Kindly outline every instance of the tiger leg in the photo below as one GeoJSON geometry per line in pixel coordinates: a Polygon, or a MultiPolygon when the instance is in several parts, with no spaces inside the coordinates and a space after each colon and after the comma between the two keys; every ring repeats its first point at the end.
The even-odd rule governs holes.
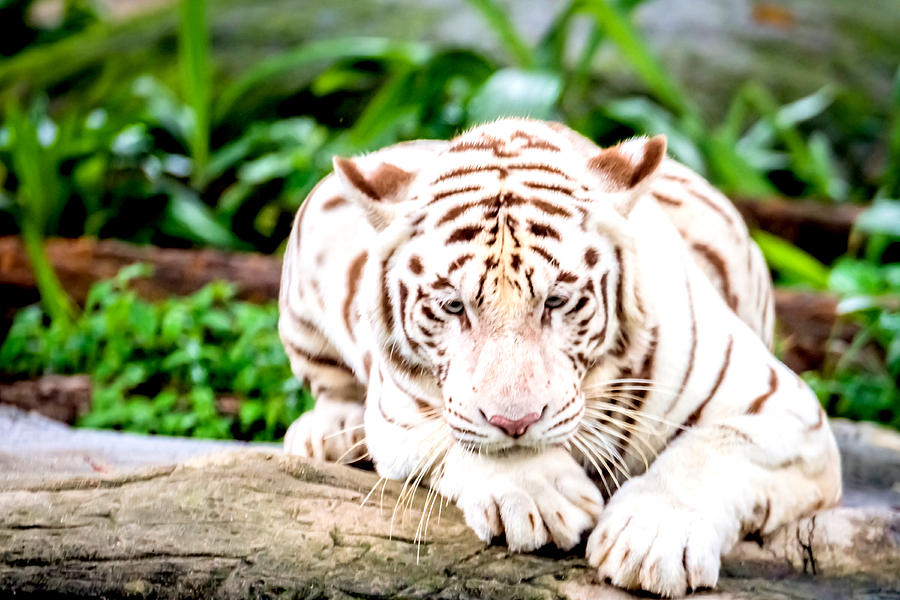
{"type": "Polygon", "coordinates": [[[365,388],[335,348],[314,324],[304,319],[283,312],[279,324],[279,329],[294,375],[308,386],[316,400],[314,408],[300,416],[288,429],[284,441],[284,452],[323,461],[351,461],[366,455],[363,424],[365,388]]]}
{"type": "Polygon", "coordinates": [[[688,590],[716,585],[721,558],[741,537],[751,533],[768,534],[780,525],[838,502],[841,494],[840,463],[835,441],[813,392],[788,369],[773,359],[767,364],[778,383],[770,394],[742,405],[752,407],[743,414],[726,415],[717,407],[708,408],[715,416],[679,434],[644,475],[626,482],[609,502],[589,540],[586,555],[601,576],[624,588],[641,589],[665,596],[682,595],[688,590]]]}

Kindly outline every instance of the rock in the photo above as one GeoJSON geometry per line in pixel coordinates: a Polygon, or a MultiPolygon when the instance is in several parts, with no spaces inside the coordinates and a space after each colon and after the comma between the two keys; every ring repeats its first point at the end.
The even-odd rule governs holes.
{"type": "MultiPolygon", "coordinates": [[[[595,582],[578,549],[571,554],[547,550],[525,555],[509,555],[499,546],[485,546],[469,531],[456,507],[433,502],[425,490],[418,490],[408,507],[393,513],[401,485],[381,482],[375,474],[344,466],[316,464],[268,449],[225,443],[231,449],[185,459],[209,451],[209,442],[159,439],[120,433],[78,431],[6,408],[0,414],[0,449],[7,474],[0,488],[0,587],[20,597],[256,598],[261,597],[308,598],[631,598],[629,594],[595,582]],[[109,472],[83,472],[72,478],[72,464],[51,460],[69,447],[74,455],[104,456],[113,465],[109,472]],[[135,472],[128,467],[134,462],[154,465],[135,472]],[[177,465],[160,465],[177,455],[184,461],[177,465]],[[427,530],[419,528],[428,514],[427,530]],[[18,443],[34,435],[32,444],[18,443]]],[[[852,473],[848,481],[879,487],[884,494],[866,505],[827,510],[777,531],[762,543],[742,542],[725,561],[718,591],[699,594],[709,598],[790,598],[887,597],[900,591],[900,514],[884,502],[897,496],[896,481],[888,481],[900,461],[900,435],[865,426],[839,422],[836,428],[847,458],[878,472],[874,477],[852,473]]]]}

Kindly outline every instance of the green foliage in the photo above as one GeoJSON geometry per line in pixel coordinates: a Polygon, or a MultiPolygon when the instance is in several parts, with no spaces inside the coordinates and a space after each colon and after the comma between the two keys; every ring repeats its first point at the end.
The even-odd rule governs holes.
{"type": "Polygon", "coordinates": [[[312,404],[310,396],[294,381],[277,333],[277,307],[272,303],[260,306],[234,300],[232,287],[223,283],[210,284],[192,296],[151,303],[141,300],[129,286],[131,279],[148,274],[147,268],[140,265],[124,268],[115,279],[98,283],[90,291],[84,311],[69,328],[54,321],[48,322],[37,305],[20,311],[0,351],[0,365],[10,374],[22,375],[90,373],[94,385],[93,408],[78,424],[85,426],[120,428],[138,432],[217,438],[272,440],[280,438],[289,424],[312,404]],[[237,416],[222,414],[216,403],[224,397],[237,399],[240,407],[237,416]]]}
{"type": "MultiPolygon", "coordinates": [[[[477,49],[368,37],[330,37],[289,48],[230,74],[216,61],[205,0],[180,0],[177,65],[122,75],[124,68],[111,64],[61,85],[85,91],[51,103],[42,94],[6,105],[0,129],[0,234],[21,232],[38,278],[46,314],[33,307],[21,313],[0,353],[0,364],[18,374],[91,372],[96,382],[95,410],[84,423],[170,433],[275,437],[310,400],[293,386],[274,331],[274,309],[235,303],[226,287],[211,287],[191,298],[151,304],[139,300],[127,286],[128,275],[100,285],[79,317],[46,262],[41,243],[43,235],[117,237],[143,243],[277,251],[289,231],[292,215],[315,183],[331,169],[331,156],[355,154],[412,138],[448,138],[471,125],[510,114],[563,121],[603,146],[635,134],[666,134],[671,155],[703,174],[726,193],[749,196],[794,195],[838,201],[879,199],[857,223],[856,242],[866,237],[865,248],[830,267],[772,235],[755,236],[782,283],[840,292],[846,317],[860,324],[860,333],[840,359],[809,377],[832,412],[857,418],[879,418],[897,424],[897,273],[886,257],[895,256],[900,220],[900,195],[900,69],[892,93],[893,111],[886,122],[855,115],[881,142],[879,151],[859,158],[847,141],[835,138],[828,124],[847,115],[835,112],[835,105],[849,90],[827,87],[785,104],[753,81],[738,89],[718,122],[698,110],[694,93],[669,75],[632,21],[639,0],[571,0],[562,4],[547,30],[534,39],[518,31],[497,0],[469,0],[464,6],[481,17],[500,45],[499,57],[477,49]],[[632,92],[611,95],[593,67],[611,56],[632,71],[632,92]],[[215,398],[234,394],[244,399],[238,419],[218,413],[215,398]]],[[[32,30],[23,19],[29,0],[0,3],[0,30],[24,34],[13,43],[47,43],[0,65],[5,98],[48,80],[40,72],[68,55],[77,55],[111,31],[89,12],[87,0],[67,0],[64,24],[57,33],[32,30]],[[86,27],[84,35],[60,39],[86,27]]]]}
{"type": "Polygon", "coordinates": [[[872,420],[900,428],[900,316],[900,264],[879,264],[871,261],[843,258],[836,263],[829,276],[829,287],[841,295],[838,312],[857,325],[859,329],[850,344],[825,366],[821,373],[807,374],[807,380],[814,388],[831,414],[862,420],[872,420]]]}

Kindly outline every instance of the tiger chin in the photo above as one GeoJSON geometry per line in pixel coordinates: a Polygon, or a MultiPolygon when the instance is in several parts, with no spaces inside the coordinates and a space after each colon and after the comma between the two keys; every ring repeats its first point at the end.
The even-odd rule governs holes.
{"type": "Polygon", "coordinates": [[[635,138],[605,150],[560,124],[522,119],[506,119],[474,128],[449,141],[411,141],[356,158],[334,158],[334,172],[319,183],[299,209],[285,253],[280,300],[279,330],[295,375],[309,386],[318,403],[291,426],[285,438],[285,451],[321,460],[353,459],[367,453],[382,477],[424,483],[458,504],[472,530],[486,543],[503,533],[511,551],[530,551],[549,543],[570,550],[588,533],[586,557],[600,578],[619,586],[673,597],[716,585],[722,555],[747,534],[766,535],[784,523],[840,501],[840,459],[826,418],[810,388],[772,355],[773,301],[768,268],[733,206],[700,176],[666,156],[665,137],[635,138]]]}

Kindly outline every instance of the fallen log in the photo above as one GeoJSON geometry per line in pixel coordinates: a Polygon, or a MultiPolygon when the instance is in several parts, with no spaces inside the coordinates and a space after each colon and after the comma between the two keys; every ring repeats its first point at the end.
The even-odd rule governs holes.
{"type": "MultiPolygon", "coordinates": [[[[527,555],[508,555],[501,546],[485,546],[467,529],[457,508],[446,504],[433,510],[420,544],[417,535],[427,493],[419,489],[409,510],[392,515],[400,486],[392,482],[382,486],[374,474],[344,466],[317,464],[241,443],[165,438],[69,428],[10,408],[0,407],[0,588],[18,597],[191,598],[579,598],[624,599],[632,596],[598,582],[581,557],[582,547],[566,553],[545,550],[527,555]]],[[[705,594],[710,598],[850,597],[861,593],[883,598],[900,590],[900,514],[895,507],[900,503],[900,435],[876,426],[838,421],[832,423],[845,461],[845,505],[789,525],[761,541],[741,543],[724,561],[717,593],[705,594]]]]}
{"type": "Polygon", "coordinates": [[[0,404],[11,405],[27,411],[34,411],[49,418],[71,424],[79,417],[87,413],[91,406],[92,389],[90,377],[86,375],[46,375],[37,379],[6,382],[0,381],[0,404]]]}
{"type": "MultiPolygon", "coordinates": [[[[46,246],[48,257],[65,289],[74,301],[83,303],[91,286],[97,281],[114,277],[122,267],[136,263],[147,263],[153,267],[152,276],[133,281],[134,288],[146,299],[161,299],[173,295],[187,295],[213,281],[220,280],[234,282],[239,298],[259,302],[277,297],[280,279],[280,259],[253,253],[235,253],[210,249],[188,250],[137,245],[114,240],[56,238],[48,240],[46,246]]],[[[35,289],[36,284],[26,252],[18,236],[2,236],[0,240],[0,284],[17,288],[35,289]]]]}
{"type": "MultiPolygon", "coordinates": [[[[543,552],[510,556],[501,546],[485,546],[474,537],[455,506],[429,507],[421,489],[411,507],[392,519],[399,486],[392,482],[381,488],[375,475],[343,466],[318,464],[278,454],[248,451],[213,454],[175,466],[158,467],[126,475],[69,479],[28,486],[12,486],[0,493],[0,587],[20,597],[66,597],[241,598],[278,597],[313,598],[625,598],[629,595],[598,582],[578,553],[543,552]],[[430,512],[427,531],[419,529],[430,512]]],[[[897,590],[900,583],[900,547],[893,533],[900,524],[900,515],[883,508],[841,508],[819,513],[776,532],[759,547],[755,542],[742,542],[726,560],[718,592],[709,598],[756,598],[764,590],[767,598],[794,598],[798,592],[835,594],[897,590]]]]}

